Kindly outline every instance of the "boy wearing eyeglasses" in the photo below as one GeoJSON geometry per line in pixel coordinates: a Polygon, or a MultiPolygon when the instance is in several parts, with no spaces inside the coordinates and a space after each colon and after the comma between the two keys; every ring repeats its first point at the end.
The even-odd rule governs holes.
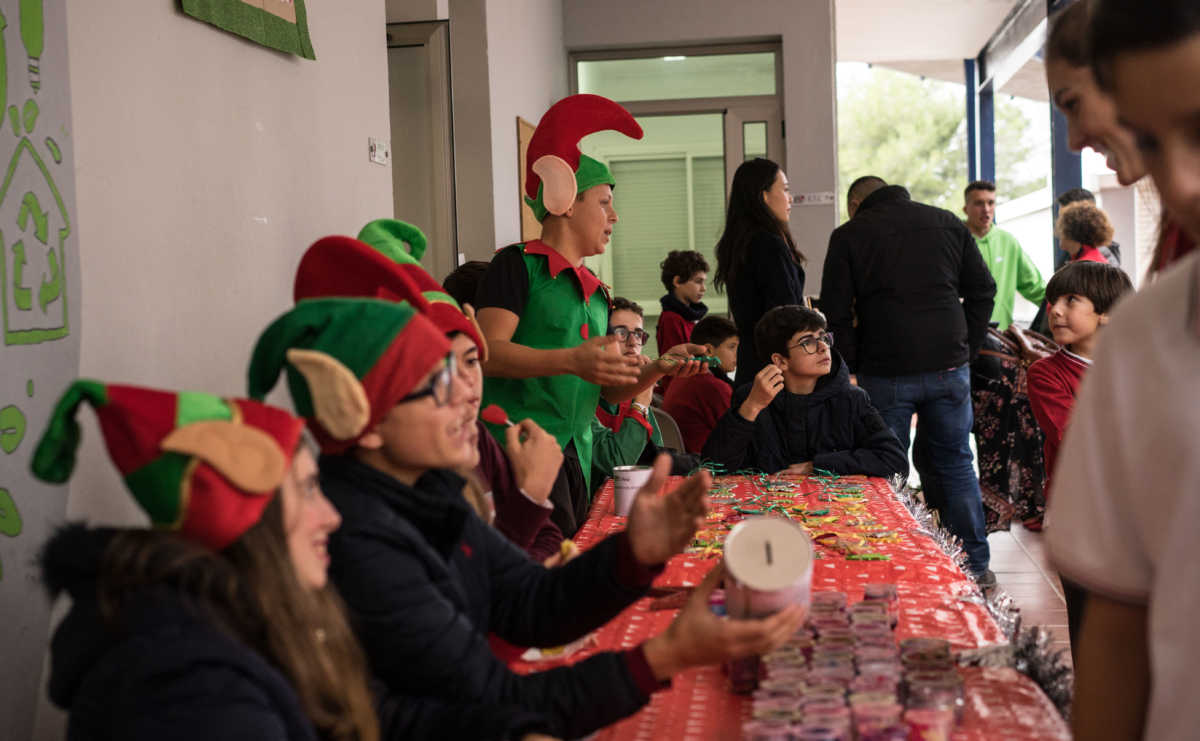
{"type": "Polygon", "coordinates": [[[827,332],[823,314],[798,305],[784,305],[768,311],[755,327],[755,343],[767,364],[751,382],[734,391],[730,410],[719,420],[703,450],[703,457],[723,465],[728,470],[755,469],[770,473],[811,474],[816,468],[843,475],[860,474],[875,476],[907,475],[908,463],[898,441],[862,390],[850,383],[847,366],[833,349],[833,336],[827,332]]]}
{"type": "MultiPolygon", "coordinates": [[[[640,392],[634,399],[616,404],[601,397],[596,409],[593,427],[592,488],[596,490],[616,466],[637,464],[642,458],[649,442],[653,452],[663,445],[661,435],[650,409],[654,389],[652,385],[640,392]]],[[[650,337],[644,329],[644,310],[639,304],[623,297],[613,297],[607,334],[615,340],[623,357],[636,359],[640,367],[650,363],[650,359],[641,352],[650,337]]]]}

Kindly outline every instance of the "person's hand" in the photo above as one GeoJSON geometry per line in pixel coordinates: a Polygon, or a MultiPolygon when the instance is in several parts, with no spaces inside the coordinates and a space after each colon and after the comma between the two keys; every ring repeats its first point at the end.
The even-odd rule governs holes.
{"type": "Polygon", "coordinates": [[[575,558],[580,552],[578,547],[571,539],[564,539],[558,552],[546,558],[543,562],[544,567],[551,568],[562,566],[575,558]]]}
{"type": "Polygon", "coordinates": [[[708,607],[708,598],[725,574],[723,560],[715,566],[698,587],[667,630],[644,643],[645,656],[656,678],[661,681],[689,667],[716,664],[752,655],[764,654],[783,644],[801,627],[807,614],[807,609],[799,605],[792,605],[769,617],[758,619],[736,619],[714,615],[708,607]]]}
{"type": "Polygon", "coordinates": [[[813,472],[813,464],[810,460],[805,462],[792,464],[782,473],[790,475],[811,475],[813,472]]]}
{"type": "Polygon", "coordinates": [[[691,476],[676,488],[664,495],[659,494],[671,470],[671,457],[664,453],[656,458],[651,476],[635,496],[631,507],[626,530],[635,557],[642,565],[653,566],[663,563],[684,549],[692,541],[695,531],[703,526],[708,510],[707,495],[712,483],[711,475],[705,469],[691,476]]]}
{"type": "Polygon", "coordinates": [[[849,381],[851,385],[856,386],[858,386],[858,383],[856,374],[851,374],[849,377],[849,381]]]}
{"type": "Polygon", "coordinates": [[[767,364],[756,375],[750,393],[739,409],[741,416],[750,421],[754,421],[760,412],[769,405],[783,388],[784,384],[782,371],[773,364],[767,364]]]}
{"type": "Polygon", "coordinates": [[[684,377],[693,376],[703,372],[707,369],[707,365],[692,356],[703,356],[707,350],[704,346],[690,343],[683,343],[670,348],[655,361],[655,369],[665,375],[676,377],[684,377]]]}
{"type": "Polygon", "coordinates": [[[640,365],[636,358],[624,356],[620,351],[619,342],[615,336],[604,335],[591,338],[574,348],[572,352],[573,373],[588,382],[602,386],[627,386],[638,382],[640,365]]]}
{"type": "MultiPolygon", "coordinates": [[[[655,388],[653,383],[634,398],[634,401],[648,407],[652,405],[655,388]]],[[[638,355],[640,366],[643,367],[653,362],[647,357],[643,355],[638,355]]]]}
{"type": "Polygon", "coordinates": [[[543,504],[549,496],[563,462],[563,453],[556,439],[530,419],[526,419],[506,428],[506,451],[512,465],[515,481],[528,497],[543,504]]]}

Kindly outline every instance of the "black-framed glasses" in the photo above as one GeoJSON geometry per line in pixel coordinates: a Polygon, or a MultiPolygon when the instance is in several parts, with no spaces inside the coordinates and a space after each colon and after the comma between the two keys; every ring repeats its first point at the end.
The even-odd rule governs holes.
{"type": "Polygon", "coordinates": [[[638,344],[644,346],[650,337],[647,332],[640,328],[631,329],[622,325],[617,325],[609,328],[608,334],[616,337],[621,343],[628,343],[631,338],[635,339],[638,344]]]}
{"type": "Polygon", "coordinates": [[[821,334],[804,338],[795,344],[788,346],[788,350],[797,347],[802,348],[806,354],[812,355],[817,353],[819,349],[819,344],[823,343],[826,347],[831,349],[834,345],[834,338],[831,332],[822,332],[821,334]]]}
{"type": "Polygon", "coordinates": [[[456,361],[453,352],[446,355],[444,366],[436,372],[428,384],[423,388],[412,392],[398,400],[397,404],[418,400],[427,396],[431,396],[436,406],[441,407],[447,405],[450,400],[453,389],[454,377],[456,373],[456,361]]]}

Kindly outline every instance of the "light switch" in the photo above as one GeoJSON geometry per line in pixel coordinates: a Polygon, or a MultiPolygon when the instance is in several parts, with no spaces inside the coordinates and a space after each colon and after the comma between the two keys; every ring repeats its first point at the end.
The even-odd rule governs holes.
{"type": "Polygon", "coordinates": [[[380,165],[389,166],[391,158],[390,146],[386,141],[380,140],[373,137],[369,137],[369,160],[380,165]]]}

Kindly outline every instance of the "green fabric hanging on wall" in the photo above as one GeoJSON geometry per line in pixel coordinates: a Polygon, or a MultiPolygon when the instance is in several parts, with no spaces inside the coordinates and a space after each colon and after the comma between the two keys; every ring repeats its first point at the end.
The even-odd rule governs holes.
{"type": "Polygon", "coordinates": [[[189,15],[265,46],[314,60],[315,56],[307,26],[307,17],[304,0],[181,0],[182,10],[189,15]],[[265,8],[271,6],[294,9],[294,21],[265,8]]]}

